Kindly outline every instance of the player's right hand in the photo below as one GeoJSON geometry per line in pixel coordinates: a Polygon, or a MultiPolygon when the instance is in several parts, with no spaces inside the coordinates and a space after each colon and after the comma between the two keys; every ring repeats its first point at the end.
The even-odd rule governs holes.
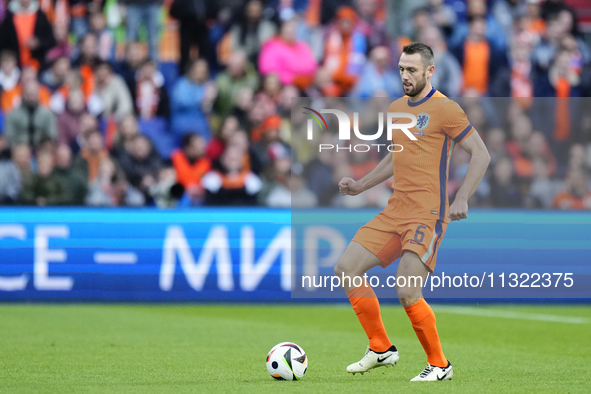
{"type": "Polygon", "coordinates": [[[339,182],[338,187],[339,185],[339,191],[343,196],[348,195],[354,196],[362,192],[361,188],[358,182],[355,181],[351,178],[345,177],[339,182]]]}

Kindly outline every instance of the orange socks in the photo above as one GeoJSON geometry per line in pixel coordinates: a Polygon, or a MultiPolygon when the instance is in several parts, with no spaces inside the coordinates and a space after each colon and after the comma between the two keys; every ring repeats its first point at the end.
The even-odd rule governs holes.
{"type": "Polygon", "coordinates": [[[355,288],[346,293],[360,322],[369,339],[370,345],[370,349],[376,352],[383,352],[389,349],[392,345],[387,335],[381,318],[379,302],[372,288],[366,284],[355,288]]]}
{"type": "Polygon", "coordinates": [[[420,301],[408,307],[404,308],[411,321],[413,328],[427,355],[427,362],[433,366],[442,367],[446,367],[448,363],[447,359],[443,353],[436,327],[436,318],[431,308],[423,298],[420,301]]]}

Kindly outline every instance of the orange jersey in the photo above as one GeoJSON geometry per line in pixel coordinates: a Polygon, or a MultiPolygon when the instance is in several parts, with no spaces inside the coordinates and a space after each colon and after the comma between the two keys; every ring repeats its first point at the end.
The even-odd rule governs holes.
{"type": "Polygon", "coordinates": [[[425,97],[416,102],[410,102],[408,97],[403,97],[393,102],[389,108],[389,112],[401,112],[413,114],[417,119],[417,125],[409,130],[418,140],[410,140],[402,130],[393,130],[393,143],[404,146],[402,152],[392,152],[394,175],[393,187],[394,191],[384,212],[389,217],[412,221],[437,219],[445,223],[449,222],[448,216],[449,204],[447,193],[447,183],[450,158],[456,144],[460,143],[474,132],[464,112],[458,104],[434,89],[425,97]]]}

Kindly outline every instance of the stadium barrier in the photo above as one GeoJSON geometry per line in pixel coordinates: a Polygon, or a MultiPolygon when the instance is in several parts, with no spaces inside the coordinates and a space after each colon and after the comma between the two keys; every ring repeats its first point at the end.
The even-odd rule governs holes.
{"type": "MultiPolygon", "coordinates": [[[[305,274],[330,275],[338,258],[359,227],[377,214],[377,210],[352,210],[323,209],[304,211],[261,209],[230,209],[156,210],[61,208],[2,208],[0,212],[0,301],[282,301],[294,297],[301,298],[344,297],[343,292],[292,285],[305,274]]],[[[467,221],[450,224],[440,250],[435,274],[460,275],[464,272],[484,274],[481,279],[485,286],[474,287],[465,281],[459,286],[425,288],[430,297],[469,298],[518,298],[526,294],[531,298],[591,298],[591,213],[569,212],[474,210],[467,221]],[[552,277],[550,286],[541,286],[533,293],[520,293],[523,284],[532,285],[531,273],[570,273],[575,285],[569,287],[565,277],[552,277]],[[509,286],[511,273],[528,273],[528,281],[518,278],[516,287],[509,286]],[[502,272],[505,287],[499,291],[502,272]],[[493,279],[495,288],[486,288],[493,279]]],[[[396,273],[394,264],[384,270],[378,268],[380,275],[396,273]]],[[[386,294],[395,296],[394,290],[390,288],[386,294]]]]}

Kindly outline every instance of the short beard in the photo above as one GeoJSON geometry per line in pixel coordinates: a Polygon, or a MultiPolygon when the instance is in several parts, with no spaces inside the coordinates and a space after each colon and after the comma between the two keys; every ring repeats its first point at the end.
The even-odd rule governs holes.
{"type": "Polygon", "coordinates": [[[418,81],[416,86],[408,93],[406,94],[410,97],[416,97],[425,87],[427,83],[426,76],[426,71],[423,75],[423,78],[419,81],[418,81]]]}

